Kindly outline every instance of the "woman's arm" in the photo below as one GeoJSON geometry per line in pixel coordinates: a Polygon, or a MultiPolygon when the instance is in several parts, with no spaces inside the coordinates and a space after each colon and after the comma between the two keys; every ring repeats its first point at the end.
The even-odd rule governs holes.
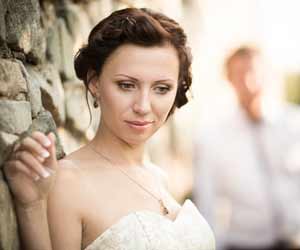
{"type": "Polygon", "coordinates": [[[47,196],[55,181],[55,175],[57,164],[55,150],[55,137],[53,133],[48,135],[36,131],[31,136],[24,139],[17,145],[9,160],[4,164],[4,171],[6,179],[13,196],[18,223],[20,236],[21,240],[22,250],[52,250],[47,217],[47,196]]]}
{"type": "Polygon", "coordinates": [[[20,236],[22,244],[22,250],[81,250],[82,226],[82,199],[83,195],[79,194],[81,179],[80,180],[79,168],[72,165],[70,161],[64,160],[57,162],[56,155],[54,134],[47,135],[36,131],[31,136],[24,139],[16,147],[9,160],[4,166],[4,170],[5,176],[14,199],[19,227],[20,236]]]}
{"type": "Polygon", "coordinates": [[[21,250],[50,250],[52,249],[49,231],[47,216],[47,204],[45,200],[41,200],[29,207],[24,207],[20,205],[16,205],[16,212],[18,221],[20,238],[21,238],[21,250]]]}
{"type": "Polygon", "coordinates": [[[16,208],[22,243],[22,250],[80,250],[82,238],[81,210],[82,204],[80,192],[80,176],[78,175],[78,171],[68,160],[60,160],[55,175],[56,175],[55,182],[48,195],[47,200],[38,201],[26,206],[16,203],[16,208]]]}
{"type": "Polygon", "coordinates": [[[82,206],[86,202],[82,200],[84,197],[81,190],[82,188],[81,182],[82,182],[79,168],[75,166],[71,161],[63,159],[59,161],[59,167],[57,171],[56,181],[54,186],[49,194],[47,203],[48,209],[47,208],[49,225],[52,248],[54,250],[80,250],[82,247],[82,213],[83,215],[82,206]]]}

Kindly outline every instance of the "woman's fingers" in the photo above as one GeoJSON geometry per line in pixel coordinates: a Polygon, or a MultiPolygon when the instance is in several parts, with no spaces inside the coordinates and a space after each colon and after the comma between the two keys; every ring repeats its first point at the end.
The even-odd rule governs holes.
{"type": "Polygon", "coordinates": [[[35,181],[39,180],[40,178],[40,176],[33,171],[31,170],[25,165],[20,161],[16,161],[15,163],[15,167],[16,169],[35,181]]]}
{"type": "Polygon", "coordinates": [[[49,148],[49,147],[51,144],[51,142],[47,136],[43,133],[39,131],[34,131],[31,136],[34,139],[42,145],[40,146],[46,147],[44,148],[49,148]]]}
{"type": "Polygon", "coordinates": [[[57,166],[58,167],[56,155],[56,149],[55,142],[56,138],[54,133],[52,132],[50,132],[47,136],[50,141],[51,145],[49,146],[48,150],[50,154],[50,156],[45,160],[44,164],[47,168],[51,170],[56,171],[57,166]]]}
{"type": "Polygon", "coordinates": [[[41,178],[40,177],[40,176],[31,170],[24,164],[20,161],[19,160],[15,160],[13,161],[9,161],[5,163],[4,167],[4,171],[8,179],[13,179],[16,174],[22,173],[29,178],[36,181],[41,178]]]}
{"type": "Polygon", "coordinates": [[[38,199],[45,199],[55,179],[53,174],[57,164],[55,152],[55,139],[54,134],[49,135],[49,137],[40,132],[33,132],[31,136],[23,139],[14,147],[9,161],[5,162],[3,170],[6,177],[9,183],[11,190],[15,197],[15,199],[23,204],[30,204],[38,199]]]}
{"type": "Polygon", "coordinates": [[[50,155],[47,149],[46,149],[41,145],[39,141],[35,140],[35,139],[30,137],[26,137],[21,143],[20,148],[19,146],[18,150],[25,150],[29,151],[35,155],[40,162],[43,162],[45,158],[49,157],[50,155]]]}
{"type": "MultiPolygon", "coordinates": [[[[57,164],[55,142],[55,136],[53,132],[46,135],[38,131],[34,131],[30,137],[25,137],[22,141],[15,145],[11,159],[12,164],[9,165],[14,165],[14,168],[20,170],[28,176],[32,177],[36,180],[40,177],[48,178],[52,172],[51,170],[55,171],[57,164]]],[[[13,169],[10,170],[14,171],[13,169]]]]}
{"type": "Polygon", "coordinates": [[[41,177],[42,177],[46,178],[50,176],[50,173],[46,170],[44,166],[40,164],[40,163],[32,154],[27,151],[19,151],[17,152],[16,153],[16,159],[21,162],[28,167],[37,174],[41,177]]]}

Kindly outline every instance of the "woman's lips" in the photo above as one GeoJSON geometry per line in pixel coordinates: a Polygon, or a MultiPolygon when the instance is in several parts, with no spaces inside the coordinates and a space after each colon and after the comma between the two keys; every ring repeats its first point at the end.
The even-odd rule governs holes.
{"type": "Polygon", "coordinates": [[[130,127],[136,130],[142,131],[152,126],[153,122],[151,121],[152,122],[146,121],[125,121],[130,127]]]}

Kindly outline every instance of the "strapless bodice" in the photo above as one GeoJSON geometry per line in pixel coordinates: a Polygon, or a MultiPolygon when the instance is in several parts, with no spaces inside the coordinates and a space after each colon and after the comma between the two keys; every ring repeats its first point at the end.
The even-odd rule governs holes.
{"type": "Polygon", "coordinates": [[[175,220],[173,221],[164,216],[154,212],[145,210],[133,212],[123,217],[116,223],[107,229],[90,244],[84,250],[215,250],[215,245],[214,236],[209,226],[205,220],[201,215],[194,204],[190,200],[186,200],[180,210],[175,220]]]}

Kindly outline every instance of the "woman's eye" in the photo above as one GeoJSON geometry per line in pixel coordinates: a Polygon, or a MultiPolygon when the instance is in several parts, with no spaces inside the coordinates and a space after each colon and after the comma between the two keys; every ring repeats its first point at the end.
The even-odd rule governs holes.
{"type": "Polygon", "coordinates": [[[130,90],[135,88],[135,85],[133,83],[119,82],[118,85],[120,89],[126,90],[130,90]]]}
{"type": "Polygon", "coordinates": [[[170,87],[166,86],[159,86],[155,87],[155,92],[159,94],[166,94],[170,89],[170,87]]]}

